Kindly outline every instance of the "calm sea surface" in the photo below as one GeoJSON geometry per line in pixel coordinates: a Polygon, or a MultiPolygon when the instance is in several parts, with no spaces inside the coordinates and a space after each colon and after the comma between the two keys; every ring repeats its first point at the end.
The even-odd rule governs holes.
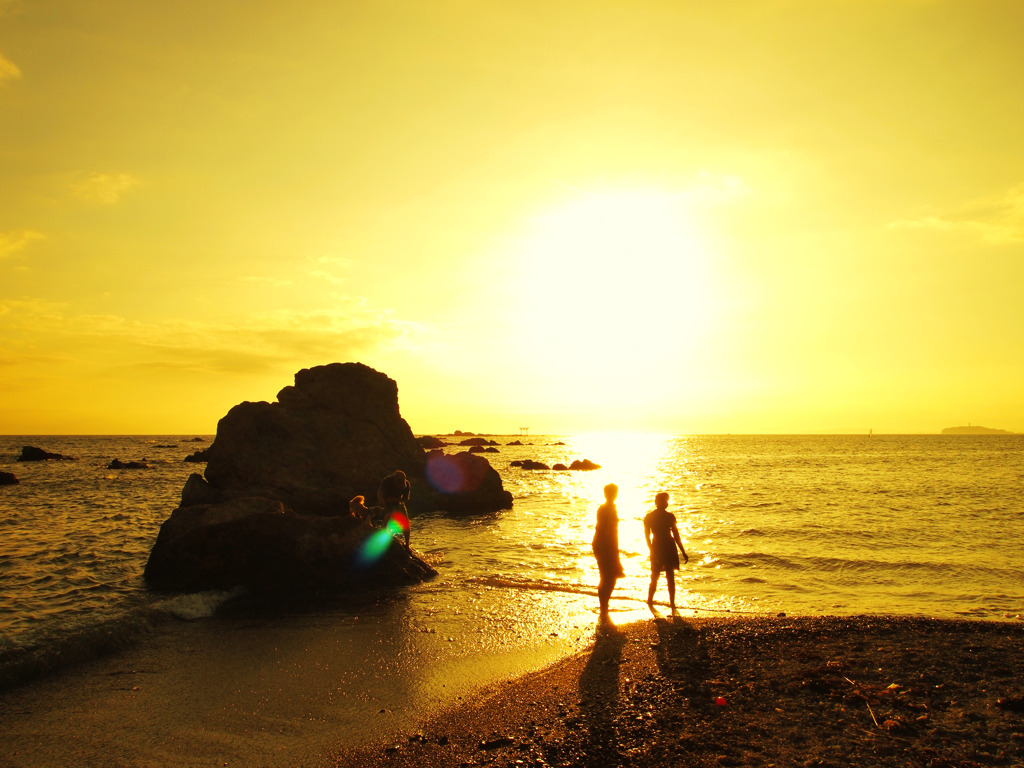
{"type": "MultiPolygon", "coordinates": [[[[595,512],[607,482],[619,484],[620,543],[626,574],[613,596],[613,609],[626,618],[643,616],[649,569],[641,522],[657,491],[668,491],[691,562],[679,572],[677,602],[686,613],[848,614],[865,612],[1017,621],[1024,612],[1024,500],[1024,436],[719,436],[675,437],[611,434],[570,436],[490,436],[499,452],[486,455],[516,499],[514,509],[480,517],[422,516],[413,520],[413,543],[440,572],[438,579],[402,592],[401,622],[418,643],[459,640],[460,652],[516,652],[516,638],[545,635],[584,642],[595,618],[597,572],[590,548],[595,512]],[[589,458],[603,467],[591,472],[523,471],[509,464],[525,457],[551,464],[589,458]]],[[[209,617],[230,595],[208,594],[171,597],[147,592],[141,574],[160,525],[177,504],[187,476],[205,466],[182,462],[185,456],[209,444],[180,436],[0,437],[0,470],[14,473],[21,483],[0,488],[0,671],[28,663],[44,667],[48,656],[75,660],[126,641],[154,624],[209,617]],[[75,457],[76,461],[16,462],[24,444],[75,457]],[[149,461],[150,469],[110,470],[113,459],[149,461]]],[[[344,625],[353,612],[334,606],[320,612],[344,625]]],[[[663,581],[657,599],[667,599],[663,581]]]]}

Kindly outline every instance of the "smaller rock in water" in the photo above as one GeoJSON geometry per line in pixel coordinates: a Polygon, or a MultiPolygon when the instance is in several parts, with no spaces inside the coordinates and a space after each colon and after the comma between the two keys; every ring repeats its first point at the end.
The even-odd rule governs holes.
{"type": "Polygon", "coordinates": [[[19,482],[18,478],[14,474],[5,472],[0,472],[0,485],[9,485],[18,484],[19,482]]]}
{"type": "Polygon", "coordinates": [[[110,462],[107,468],[110,469],[147,469],[151,467],[146,460],[123,462],[116,458],[110,462]]]}
{"type": "Polygon", "coordinates": [[[61,454],[48,452],[38,447],[32,446],[23,446],[21,454],[17,460],[20,462],[52,460],[61,460],[68,458],[61,454]]]}

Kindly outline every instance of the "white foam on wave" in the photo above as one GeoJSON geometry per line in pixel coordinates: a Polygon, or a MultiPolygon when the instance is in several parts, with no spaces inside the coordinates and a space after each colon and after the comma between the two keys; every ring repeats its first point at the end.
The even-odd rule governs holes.
{"type": "Polygon", "coordinates": [[[239,587],[231,590],[215,590],[179,595],[169,599],[156,603],[153,607],[158,610],[184,620],[191,620],[213,616],[219,607],[229,600],[239,596],[245,592],[244,588],[239,587]]]}

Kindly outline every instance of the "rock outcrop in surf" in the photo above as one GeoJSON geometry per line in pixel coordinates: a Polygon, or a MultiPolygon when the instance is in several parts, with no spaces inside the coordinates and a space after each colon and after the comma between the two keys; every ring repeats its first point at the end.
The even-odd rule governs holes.
{"type": "Polygon", "coordinates": [[[294,386],[284,387],[275,403],[243,401],[219,421],[216,438],[206,451],[206,475],[193,474],[184,487],[180,506],[163,525],[146,567],[145,578],[155,588],[188,591],[245,586],[256,591],[354,587],[360,585],[396,585],[422,580],[436,573],[428,564],[394,539],[372,558],[364,556],[367,539],[379,533],[348,515],[348,500],[360,494],[372,505],[380,479],[401,468],[412,484],[410,515],[430,509],[472,514],[510,507],[512,500],[496,471],[482,457],[428,457],[399,412],[397,383],[385,375],[359,363],[336,363],[298,371],[294,386]]]}
{"type": "Polygon", "coordinates": [[[17,460],[20,462],[45,461],[50,460],[68,460],[72,458],[58,453],[49,452],[41,448],[34,446],[24,446],[20,455],[17,460]]]}

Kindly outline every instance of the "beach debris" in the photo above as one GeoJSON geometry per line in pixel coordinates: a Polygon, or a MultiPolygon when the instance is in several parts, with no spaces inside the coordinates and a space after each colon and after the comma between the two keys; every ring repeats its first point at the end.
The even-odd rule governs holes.
{"type": "Polygon", "coordinates": [[[1001,709],[1016,712],[1024,712],[1024,696],[1016,696],[1001,697],[996,701],[996,706],[1001,709]]]}
{"type": "Polygon", "coordinates": [[[513,738],[505,736],[482,741],[479,746],[480,750],[488,751],[512,745],[516,742],[513,738]]]}
{"type": "Polygon", "coordinates": [[[865,698],[865,703],[869,712],[870,716],[876,727],[880,727],[878,721],[875,716],[874,712],[871,707],[869,702],[865,698]]]}
{"type": "Polygon", "coordinates": [[[718,706],[723,707],[727,706],[727,702],[725,698],[721,696],[716,698],[715,703],[718,706]]]}

